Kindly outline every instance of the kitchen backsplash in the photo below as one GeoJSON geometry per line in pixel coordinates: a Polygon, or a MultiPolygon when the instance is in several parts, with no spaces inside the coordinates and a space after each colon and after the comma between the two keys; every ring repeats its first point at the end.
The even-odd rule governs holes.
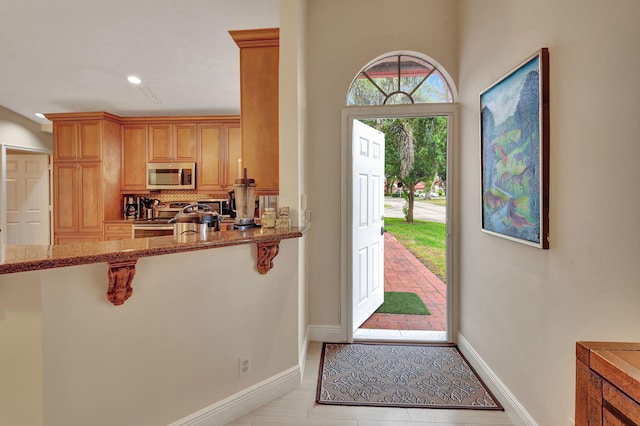
{"type": "Polygon", "coordinates": [[[188,201],[210,199],[228,199],[228,192],[216,193],[206,193],[195,191],[181,190],[169,191],[164,189],[161,193],[129,194],[123,195],[126,197],[143,197],[157,199],[162,202],[175,201],[188,201]]]}
{"type": "MultiPolygon", "coordinates": [[[[206,193],[195,190],[191,191],[187,190],[164,190],[160,193],[130,194],[123,194],[124,217],[127,218],[127,203],[129,198],[138,199],[148,198],[159,200],[161,203],[182,201],[187,202],[194,202],[200,200],[212,200],[216,199],[227,200],[229,196],[228,192],[214,193],[206,193]]],[[[277,212],[278,204],[278,196],[257,196],[256,199],[259,203],[259,216],[261,218],[265,208],[269,207],[274,208],[277,212]]],[[[136,217],[141,213],[138,211],[136,217]]]]}

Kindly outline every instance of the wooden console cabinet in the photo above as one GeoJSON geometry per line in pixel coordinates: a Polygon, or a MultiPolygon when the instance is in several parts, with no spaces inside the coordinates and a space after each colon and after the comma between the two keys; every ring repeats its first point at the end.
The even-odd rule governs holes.
{"type": "Polygon", "coordinates": [[[575,426],[612,425],[640,425],[640,343],[594,342],[576,342],[576,405],[575,426]]]}

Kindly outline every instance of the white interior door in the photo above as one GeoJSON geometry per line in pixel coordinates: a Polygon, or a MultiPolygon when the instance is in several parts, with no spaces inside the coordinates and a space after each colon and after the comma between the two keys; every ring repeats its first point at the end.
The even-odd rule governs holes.
{"type": "Polygon", "coordinates": [[[355,331],[384,302],[384,271],[383,202],[385,134],[357,120],[353,120],[352,135],[352,185],[353,189],[352,212],[352,230],[351,271],[353,303],[353,330],[355,331]]]}
{"type": "Polygon", "coordinates": [[[7,244],[14,245],[32,244],[39,245],[50,245],[49,185],[48,160],[47,155],[35,154],[7,154],[6,161],[6,180],[7,244]]]}

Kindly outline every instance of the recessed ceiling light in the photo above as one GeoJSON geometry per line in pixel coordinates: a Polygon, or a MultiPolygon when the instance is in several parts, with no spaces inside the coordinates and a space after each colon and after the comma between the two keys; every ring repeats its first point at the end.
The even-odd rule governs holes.
{"type": "Polygon", "coordinates": [[[42,113],[38,113],[40,112],[34,114],[34,115],[39,118],[43,119],[46,118],[44,114],[42,113]]]}
{"type": "Polygon", "coordinates": [[[139,77],[135,76],[131,75],[133,76],[128,76],[127,78],[130,83],[137,85],[141,83],[141,79],[139,77]]]}

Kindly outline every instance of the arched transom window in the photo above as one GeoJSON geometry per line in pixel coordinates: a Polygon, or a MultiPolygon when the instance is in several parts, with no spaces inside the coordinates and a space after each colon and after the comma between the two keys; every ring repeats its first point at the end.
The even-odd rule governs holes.
{"type": "Polygon", "coordinates": [[[347,105],[381,105],[427,103],[442,103],[453,102],[453,97],[451,89],[447,80],[436,66],[425,60],[411,55],[391,55],[375,61],[363,69],[354,80],[349,89],[347,99],[347,105]]]}

